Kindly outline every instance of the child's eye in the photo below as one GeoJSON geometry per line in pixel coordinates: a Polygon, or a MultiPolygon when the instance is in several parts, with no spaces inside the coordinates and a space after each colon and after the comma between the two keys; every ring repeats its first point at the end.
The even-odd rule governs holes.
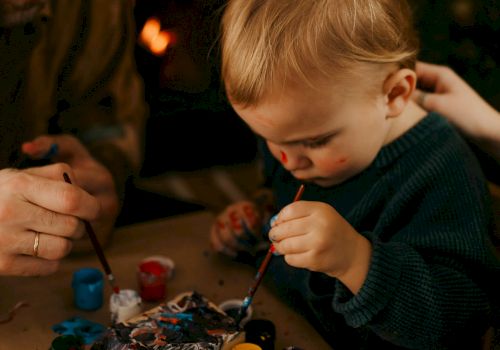
{"type": "Polygon", "coordinates": [[[304,142],[303,145],[308,148],[319,148],[327,144],[332,138],[332,136],[329,136],[319,139],[307,141],[304,142]]]}

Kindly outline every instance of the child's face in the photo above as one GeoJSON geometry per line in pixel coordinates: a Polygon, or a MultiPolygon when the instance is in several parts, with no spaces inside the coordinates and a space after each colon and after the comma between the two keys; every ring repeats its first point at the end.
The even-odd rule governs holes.
{"type": "Polygon", "coordinates": [[[305,88],[296,88],[286,89],[283,94],[271,96],[256,106],[244,107],[240,105],[233,105],[234,109],[247,124],[259,135],[265,139],[272,153],[295,178],[305,182],[312,182],[324,187],[338,184],[361,172],[370,165],[383,145],[389,142],[392,119],[386,118],[387,113],[383,95],[369,97],[366,92],[356,91],[347,93],[341,86],[331,86],[318,91],[305,88]]]}

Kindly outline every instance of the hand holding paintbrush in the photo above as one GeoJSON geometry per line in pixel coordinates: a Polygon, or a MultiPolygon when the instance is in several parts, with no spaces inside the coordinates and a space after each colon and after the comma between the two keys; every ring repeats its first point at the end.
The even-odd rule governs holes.
{"type": "MultiPolygon", "coordinates": [[[[262,280],[271,259],[275,250],[274,246],[272,243],[254,278],[254,281],[250,287],[247,295],[243,301],[242,305],[235,319],[238,325],[245,315],[247,310],[251,303],[254,295],[262,280]]],[[[294,198],[293,202],[300,200],[304,191],[304,185],[302,184],[299,188],[294,198]]]]}
{"type": "MultiPolygon", "coordinates": [[[[105,256],[102,248],[91,225],[87,220],[83,220],[85,227],[87,233],[90,239],[96,253],[107,276],[111,286],[114,293],[119,293],[119,289],[115,282],[115,279],[113,275],[110,267],[105,256]]],[[[72,184],[72,183],[67,173],[63,173],[64,181],[67,183],[72,184]]]]}

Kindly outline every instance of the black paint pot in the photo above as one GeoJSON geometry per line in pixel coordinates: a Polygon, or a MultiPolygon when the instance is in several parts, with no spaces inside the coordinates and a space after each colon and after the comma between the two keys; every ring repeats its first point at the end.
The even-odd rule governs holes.
{"type": "Polygon", "coordinates": [[[258,344],[263,350],[274,350],[274,345],[276,333],[275,325],[272,321],[265,319],[255,319],[247,322],[244,327],[245,333],[245,340],[250,343],[258,344]]]}

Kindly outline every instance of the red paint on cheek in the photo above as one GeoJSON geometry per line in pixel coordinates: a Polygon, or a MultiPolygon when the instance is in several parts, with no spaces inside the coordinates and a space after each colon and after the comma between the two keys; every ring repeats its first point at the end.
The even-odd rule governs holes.
{"type": "Polygon", "coordinates": [[[349,162],[347,157],[341,157],[337,158],[328,158],[316,159],[315,162],[315,166],[316,168],[322,170],[320,171],[326,174],[331,173],[337,173],[338,171],[342,171],[347,167],[348,167],[349,162]]]}
{"type": "Polygon", "coordinates": [[[287,160],[286,152],[285,154],[282,150],[281,153],[281,160],[283,164],[286,164],[288,159],[287,160]]]}

